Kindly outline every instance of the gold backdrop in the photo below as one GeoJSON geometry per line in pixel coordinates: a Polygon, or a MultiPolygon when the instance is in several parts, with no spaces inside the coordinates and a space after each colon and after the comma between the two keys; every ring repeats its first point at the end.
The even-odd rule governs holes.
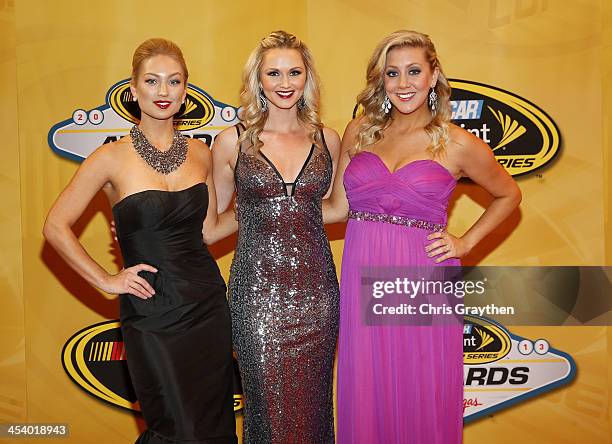
{"type": "MultiPolygon", "coordinates": [[[[62,346],[73,333],[91,324],[118,317],[118,302],[88,287],[44,242],[40,231],[48,208],[78,167],[76,163],[54,154],[47,144],[47,132],[56,123],[70,117],[76,108],[91,109],[101,105],[109,86],[129,76],[132,51],[144,39],[160,35],[180,44],[190,67],[190,81],[224,103],[236,104],[242,66],[254,45],[271,30],[283,29],[294,33],[310,44],[323,82],[323,115],[325,123],[341,133],[351,115],[356,95],[364,83],[365,63],[378,40],[400,28],[420,30],[432,35],[448,77],[476,81],[508,90],[537,104],[557,123],[564,141],[555,162],[543,170],[516,179],[524,195],[521,209],[464,261],[486,265],[610,265],[612,242],[610,223],[610,131],[612,127],[612,3],[606,0],[557,1],[543,0],[372,0],[216,1],[182,2],[158,1],[86,1],[0,0],[0,68],[2,159],[0,169],[3,204],[0,208],[0,246],[3,256],[0,268],[2,351],[0,355],[0,423],[33,422],[70,423],[70,443],[132,442],[137,434],[138,420],[126,411],[105,404],[84,393],[66,375],[59,360],[62,346]]],[[[465,426],[465,443],[610,443],[611,328],[607,327],[515,327],[510,330],[525,337],[543,337],[575,358],[579,374],[571,385],[465,426]]],[[[97,197],[75,228],[87,250],[110,271],[118,268],[118,252],[109,232],[110,209],[102,195],[97,197]]],[[[461,235],[476,218],[490,199],[479,189],[462,183],[454,196],[449,231],[461,235]]],[[[342,226],[329,228],[337,267],[342,253],[342,226]]],[[[220,265],[226,279],[233,251],[215,247],[220,265]]]]}

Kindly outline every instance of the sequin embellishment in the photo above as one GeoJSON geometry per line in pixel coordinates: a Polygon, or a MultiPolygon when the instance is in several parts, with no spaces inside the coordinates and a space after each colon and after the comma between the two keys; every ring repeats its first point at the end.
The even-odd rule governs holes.
{"type": "Polygon", "coordinates": [[[243,442],[250,444],[284,444],[292,442],[326,444],[334,444],[333,395],[333,367],[339,319],[339,292],[334,263],[322,219],[322,199],[331,184],[332,174],[331,157],[326,149],[317,148],[306,160],[291,193],[287,192],[282,179],[267,161],[257,153],[240,151],[235,171],[237,194],[238,242],[230,274],[229,292],[234,347],[237,352],[245,398],[243,442]]]}
{"type": "Polygon", "coordinates": [[[376,222],[381,222],[423,229],[425,230],[437,232],[443,231],[446,229],[446,225],[441,224],[437,224],[427,221],[399,216],[385,214],[357,211],[349,210],[348,217],[352,219],[376,222]]]}

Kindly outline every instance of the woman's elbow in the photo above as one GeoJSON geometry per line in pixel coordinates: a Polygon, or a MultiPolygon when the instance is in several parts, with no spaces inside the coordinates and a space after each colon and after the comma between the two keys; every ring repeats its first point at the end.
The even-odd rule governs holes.
{"type": "Polygon", "coordinates": [[[346,222],[348,219],[349,207],[348,202],[345,202],[344,204],[340,206],[341,207],[337,209],[337,216],[338,222],[346,222]]]}
{"type": "Polygon", "coordinates": [[[205,232],[203,234],[203,240],[206,245],[212,245],[214,242],[214,238],[209,234],[205,232]]]}
{"type": "Polygon", "coordinates": [[[325,219],[325,224],[329,224],[342,223],[346,222],[348,217],[348,210],[340,209],[334,209],[334,211],[330,211],[325,219]]]}
{"type": "Polygon", "coordinates": [[[518,186],[519,185],[515,185],[512,195],[512,197],[514,204],[515,207],[518,207],[522,200],[522,192],[518,186]]]}
{"type": "Polygon", "coordinates": [[[206,229],[204,230],[203,231],[203,238],[204,242],[207,246],[211,245],[215,243],[219,240],[219,235],[218,230],[214,229],[206,229]]]}
{"type": "Polygon", "coordinates": [[[57,238],[59,230],[59,226],[53,218],[48,217],[43,226],[42,232],[43,236],[49,243],[53,243],[57,238]]]}

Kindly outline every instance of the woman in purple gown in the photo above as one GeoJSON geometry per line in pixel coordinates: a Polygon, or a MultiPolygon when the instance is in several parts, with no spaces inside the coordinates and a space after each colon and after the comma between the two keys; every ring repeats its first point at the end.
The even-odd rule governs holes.
{"type": "Polygon", "coordinates": [[[367,67],[367,86],[357,98],[363,114],[349,123],[343,138],[342,156],[331,197],[324,204],[325,223],[348,219],[341,274],[341,310],[338,358],[338,418],[337,443],[368,443],[454,444],[462,442],[462,401],[463,379],[462,330],[460,322],[429,326],[402,325],[365,325],[361,302],[361,270],[370,266],[454,266],[479,241],[505,219],[519,205],[521,194],[514,181],[496,161],[490,148],[477,137],[450,123],[450,87],[443,73],[434,47],[427,35],[411,31],[398,31],[385,38],[376,48],[367,67]],[[459,177],[468,177],[488,191],[495,198],[480,218],[463,236],[455,237],[446,231],[448,201],[459,177]]]}

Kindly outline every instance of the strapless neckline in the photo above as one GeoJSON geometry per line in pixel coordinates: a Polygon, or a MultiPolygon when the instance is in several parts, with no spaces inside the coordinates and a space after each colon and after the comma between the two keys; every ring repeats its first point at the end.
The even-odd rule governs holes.
{"type": "Polygon", "coordinates": [[[126,196],[119,201],[113,205],[112,209],[113,211],[126,201],[130,200],[136,196],[145,194],[146,193],[160,193],[165,194],[182,193],[193,189],[200,186],[207,188],[207,184],[204,182],[198,182],[186,188],[178,190],[172,190],[150,189],[144,190],[136,192],[126,196]]]}
{"type": "Polygon", "coordinates": [[[430,159],[419,159],[411,161],[395,170],[396,171],[391,171],[389,168],[379,155],[371,151],[362,151],[358,154],[363,154],[368,153],[378,160],[378,161],[390,175],[394,175],[407,168],[411,166],[415,165],[419,163],[430,163],[441,168],[445,172],[455,181],[457,180],[454,176],[448,169],[438,162],[434,160],[430,159]]]}

